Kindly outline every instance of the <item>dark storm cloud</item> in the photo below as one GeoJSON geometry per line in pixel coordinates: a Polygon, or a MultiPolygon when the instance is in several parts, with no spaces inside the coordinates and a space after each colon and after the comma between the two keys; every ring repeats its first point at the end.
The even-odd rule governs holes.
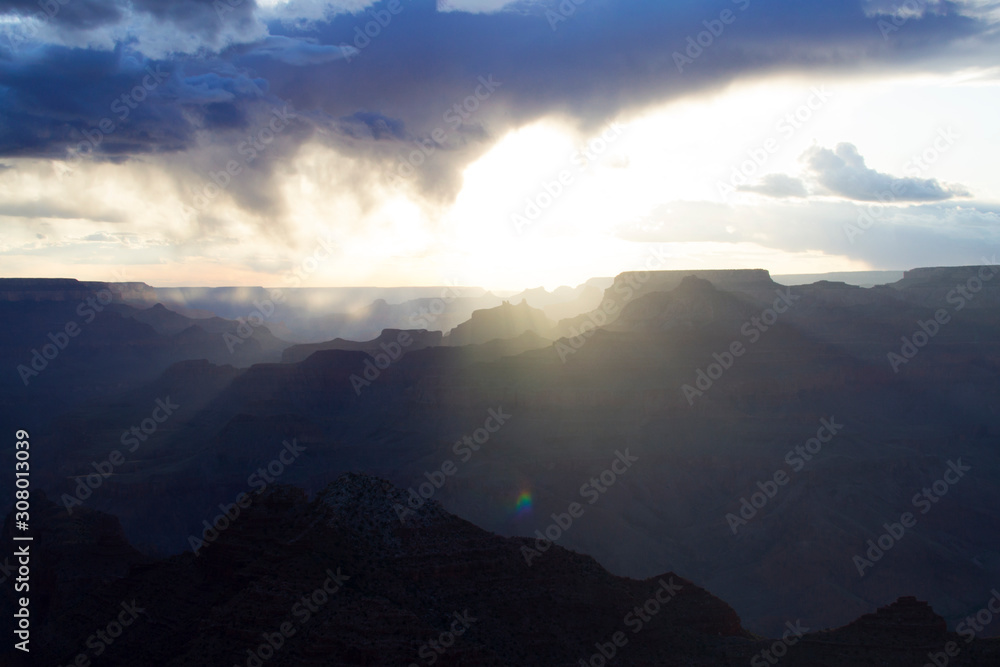
{"type": "Polygon", "coordinates": [[[65,28],[86,30],[104,26],[116,25],[129,18],[146,14],[162,22],[171,24],[185,31],[214,36],[226,24],[255,24],[254,12],[257,8],[255,0],[14,0],[7,0],[0,5],[0,16],[32,17],[65,28]]]}
{"type": "MultiPolygon", "coordinates": [[[[84,140],[83,132],[95,129],[102,118],[115,115],[110,108],[114,101],[140,83],[146,73],[137,61],[124,63],[120,52],[89,51],[52,47],[31,59],[0,61],[0,153],[11,155],[54,157],[65,156],[67,147],[84,140]]],[[[176,119],[169,119],[167,108],[162,105],[147,104],[132,114],[132,123],[126,131],[118,133],[117,139],[124,141],[138,127],[145,125],[151,137],[175,135],[176,119]]],[[[151,139],[137,137],[134,149],[143,153],[151,139]]]]}
{"type": "Polygon", "coordinates": [[[910,23],[897,40],[884,40],[872,19],[853,3],[743,1],[736,3],[587,2],[553,30],[542,6],[534,5],[531,13],[468,14],[459,12],[437,13],[434,0],[404,0],[399,15],[381,16],[384,27],[375,23],[386,4],[376,5],[377,11],[355,16],[343,14],[321,28],[317,35],[322,43],[353,45],[361,50],[348,66],[297,72],[279,85],[306,102],[353,111],[359,107],[414,119],[434,117],[437,110],[468,95],[478,75],[492,74],[507,83],[502,95],[516,124],[558,110],[598,125],[608,114],[724,82],[739,76],[773,70],[833,68],[882,63],[898,68],[922,56],[930,57],[954,40],[983,33],[988,27],[958,14],[910,23]],[[688,38],[706,30],[706,21],[718,28],[718,16],[726,9],[735,16],[699,55],[679,73],[673,53],[688,53],[688,38]]]}
{"type": "Polygon", "coordinates": [[[242,127],[249,112],[272,103],[266,96],[266,82],[234,73],[200,72],[201,65],[193,61],[168,63],[138,59],[123,54],[122,50],[102,51],[49,47],[32,60],[0,61],[0,155],[69,158],[76,152],[102,158],[180,151],[194,146],[198,131],[242,127]]]}
{"type": "Polygon", "coordinates": [[[57,0],[7,0],[0,5],[0,16],[10,16],[31,17],[51,22],[63,26],[80,29],[88,29],[119,22],[124,18],[127,7],[126,2],[111,0],[74,0],[61,3],[57,0]]]}
{"type": "MultiPolygon", "coordinates": [[[[992,24],[965,14],[962,5],[938,2],[934,13],[908,20],[887,39],[863,4],[800,0],[676,3],[648,0],[590,0],[565,13],[557,2],[517,4],[516,10],[484,14],[436,11],[436,0],[395,0],[377,3],[362,14],[341,14],[300,31],[275,21],[268,38],[201,57],[187,56],[160,64],[172,73],[170,84],[156,90],[114,137],[117,155],[189,149],[199,140],[225,144],[232,140],[199,130],[238,127],[262,105],[289,103],[323,132],[324,140],[382,170],[392,171],[419,141],[435,149],[415,178],[425,191],[446,197],[457,188],[459,168],[485,150],[503,131],[552,113],[575,118],[584,133],[616,114],[721,85],[738,78],[790,70],[939,70],[962,64],[990,65],[998,60],[992,24]],[[238,92],[248,82],[266,81],[267,96],[238,92]],[[479,77],[492,77],[501,85],[487,91],[479,77]],[[428,143],[436,130],[447,133],[445,141],[428,143]],[[679,72],[676,53],[690,59],[679,72]],[[691,48],[700,35],[705,47],[691,48]]],[[[143,68],[127,68],[122,53],[47,48],[0,59],[0,155],[57,156],[108,114],[108,103],[134,85],[143,68]]],[[[209,0],[166,3],[145,0],[132,4],[134,12],[150,14],[185,30],[218,30],[225,20],[237,25],[251,20],[253,1],[238,2],[232,12],[218,12],[209,0]]],[[[112,16],[118,4],[95,4],[95,16],[112,16]]],[[[303,141],[311,135],[302,131],[293,136],[303,141]]],[[[285,153],[271,150],[265,160],[285,153]]],[[[70,23],[73,13],[58,19],[70,23]]]]}
{"type": "Polygon", "coordinates": [[[953,45],[961,40],[963,50],[977,52],[976,63],[997,62],[997,54],[986,49],[990,25],[961,14],[958,6],[944,4],[939,13],[908,21],[888,41],[860,4],[846,3],[741,0],[737,2],[693,3],[591,1],[577,6],[575,13],[555,22],[550,16],[557,3],[518,5],[518,11],[491,14],[437,13],[433,0],[402,0],[400,13],[389,14],[386,2],[361,15],[342,15],[307,34],[322,43],[354,46],[359,52],[347,61],[324,67],[291,70],[275,62],[259,64],[259,73],[270,81],[278,97],[294,100],[298,108],[320,108],[334,117],[349,117],[358,112],[374,112],[402,121],[407,140],[393,142],[377,136],[368,144],[353,144],[391,173],[417,141],[426,142],[435,128],[448,129],[446,111],[475,93],[478,77],[492,75],[504,85],[463,122],[480,130],[481,140],[471,133],[430,157],[416,177],[424,188],[449,196],[458,186],[458,168],[476,157],[502,132],[548,114],[563,114],[578,120],[582,132],[590,132],[614,114],[723,84],[739,77],[787,70],[918,69],[948,68],[936,59],[954,57],[953,45]],[[708,46],[689,50],[689,39],[718,26],[708,46]],[[679,73],[675,53],[695,56],[679,73]],[[719,22],[723,11],[732,12],[729,24],[719,22]]]}

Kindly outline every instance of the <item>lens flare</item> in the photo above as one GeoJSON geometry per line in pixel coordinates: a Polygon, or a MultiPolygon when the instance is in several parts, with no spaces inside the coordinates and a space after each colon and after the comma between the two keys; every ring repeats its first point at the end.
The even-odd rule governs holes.
{"type": "Polygon", "coordinates": [[[516,502],[516,512],[517,516],[523,516],[531,513],[532,509],[532,499],[530,491],[523,491],[519,496],[516,502]]]}

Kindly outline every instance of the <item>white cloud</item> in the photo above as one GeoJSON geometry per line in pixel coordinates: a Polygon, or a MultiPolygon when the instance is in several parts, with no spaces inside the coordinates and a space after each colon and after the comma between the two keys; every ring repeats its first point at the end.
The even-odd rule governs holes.
{"type": "Polygon", "coordinates": [[[895,177],[869,168],[855,146],[849,143],[839,143],[834,150],[816,146],[807,150],[803,157],[807,165],[809,177],[818,185],[832,194],[860,201],[935,201],[967,196],[969,192],[960,186],[944,185],[933,179],[923,179],[915,177],[895,177]]]}
{"type": "Polygon", "coordinates": [[[743,186],[737,189],[743,191],[752,192],[778,198],[795,197],[804,197],[808,195],[805,185],[801,179],[778,173],[766,174],[757,184],[743,186]]]}

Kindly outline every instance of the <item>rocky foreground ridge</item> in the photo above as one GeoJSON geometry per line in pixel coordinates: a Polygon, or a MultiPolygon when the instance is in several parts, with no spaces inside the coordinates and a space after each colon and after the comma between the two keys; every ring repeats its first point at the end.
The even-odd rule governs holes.
{"type": "MultiPolygon", "coordinates": [[[[600,654],[613,655],[608,665],[734,665],[781,654],[786,665],[921,664],[928,647],[953,639],[933,611],[914,600],[903,600],[836,632],[804,634],[799,624],[783,638],[765,639],[746,633],[733,609],[693,583],[671,573],[641,581],[611,575],[590,558],[553,545],[528,566],[522,548],[540,546],[529,538],[501,538],[447,513],[433,499],[410,511],[407,493],[372,475],[344,474],[311,500],[296,487],[273,487],[237,516],[217,520],[202,549],[160,560],[146,559],[128,545],[114,517],[81,508],[70,517],[46,499],[39,499],[33,567],[34,632],[30,660],[9,653],[2,664],[80,664],[81,655],[101,665],[545,665],[605,664],[600,654]]],[[[996,642],[971,642],[950,664],[990,664],[1000,656],[996,642]]],[[[0,605],[4,614],[13,603],[9,592],[0,605]]]]}

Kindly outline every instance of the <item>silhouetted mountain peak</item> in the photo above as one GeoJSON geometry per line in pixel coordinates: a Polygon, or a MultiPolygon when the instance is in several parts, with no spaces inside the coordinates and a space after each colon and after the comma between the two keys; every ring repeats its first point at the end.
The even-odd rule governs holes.
{"type": "Polygon", "coordinates": [[[839,642],[862,645],[875,645],[884,647],[932,645],[945,645],[949,638],[945,619],[938,615],[928,603],[911,596],[901,597],[891,604],[878,608],[875,612],[864,615],[846,626],[823,634],[825,639],[839,642]]]}
{"type": "Polygon", "coordinates": [[[694,275],[690,275],[683,278],[676,289],[676,293],[684,295],[691,294],[702,294],[716,291],[716,287],[708,280],[694,275]]]}
{"type": "MultiPolygon", "coordinates": [[[[50,570],[54,576],[39,582],[38,588],[43,596],[58,596],[63,585],[77,585],[88,582],[101,582],[124,576],[132,566],[147,562],[148,558],[140,553],[127,541],[124,529],[117,517],[90,508],[82,504],[74,505],[70,514],[63,505],[52,501],[42,491],[33,491],[32,513],[38,529],[34,537],[37,550],[41,555],[40,564],[50,570]]],[[[7,514],[3,533],[6,538],[14,534],[14,514],[7,514]]]]}
{"type": "Polygon", "coordinates": [[[437,331],[429,331],[425,329],[405,329],[387,328],[382,330],[378,337],[367,341],[356,341],[339,338],[323,342],[294,345],[284,350],[282,356],[282,363],[296,363],[304,360],[317,352],[333,350],[352,351],[362,351],[374,354],[382,353],[387,347],[399,346],[404,353],[426,348],[442,345],[443,332],[437,331]]]}
{"type": "Polygon", "coordinates": [[[555,324],[545,315],[544,311],[534,308],[523,299],[516,305],[507,300],[495,308],[475,310],[470,319],[451,330],[448,335],[448,344],[453,346],[484,343],[497,339],[514,338],[526,332],[531,331],[545,338],[550,338],[555,324]]]}
{"type": "Polygon", "coordinates": [[[457,520],[445,511],[437,501],[418,498],[423,503],[415,509],[410,503],[410,494],[394,486],[390,482],[372,475],[357,473],[344,473],[318,494],[317,501],[331,511],[328,524],[376,539],[384,545],[398,547],[400,530],[412,531],[457,520]]]}
{"type": "Polygon", "coordinates": [[[696,329],[712,323],[721,323],[738,327],[741,320],[749,314],[748,306],[730,293],[718,288],[709,280],[693,275],[684,276],[676,287],[670,291],[646,293],[625,305],[618,318],[608,329],[620,331],[663,331],[677,328],[696,329]]]}
{"type": "Polygon", "coordinates": [[[673,292],[683,285],[685,289],[678,294],[685,298],[697,298],[703,294],[727,292],[742,299],[763,301],[774,300],[774,290],[781,286],[773,281],[768,271],[763,269],[735,269],[731,270],[693,270],[637,271],[624,272],[615,277],[613,284],[605,289],[598,308],[589,313],[562,320],[557,325],[558,335],[572,337],[574,328],[578,329],[584,322],[607,319],[609,324],[615,323],[636,302],[647,296],[673,292]],[[707,281],[713,289],[704,286],[707,281]],[[609,310],[608,306],[614,306],[614,310],[609,310]]]}
{"type": "Polygon", "coordinates": [[[812,287],[819,289],[844,290],[845,291],[858,291],[862,289],[861,287],[854,285],[850,285],[842,281],[837,281],[821,280],[812,284],[812,287]]]}

